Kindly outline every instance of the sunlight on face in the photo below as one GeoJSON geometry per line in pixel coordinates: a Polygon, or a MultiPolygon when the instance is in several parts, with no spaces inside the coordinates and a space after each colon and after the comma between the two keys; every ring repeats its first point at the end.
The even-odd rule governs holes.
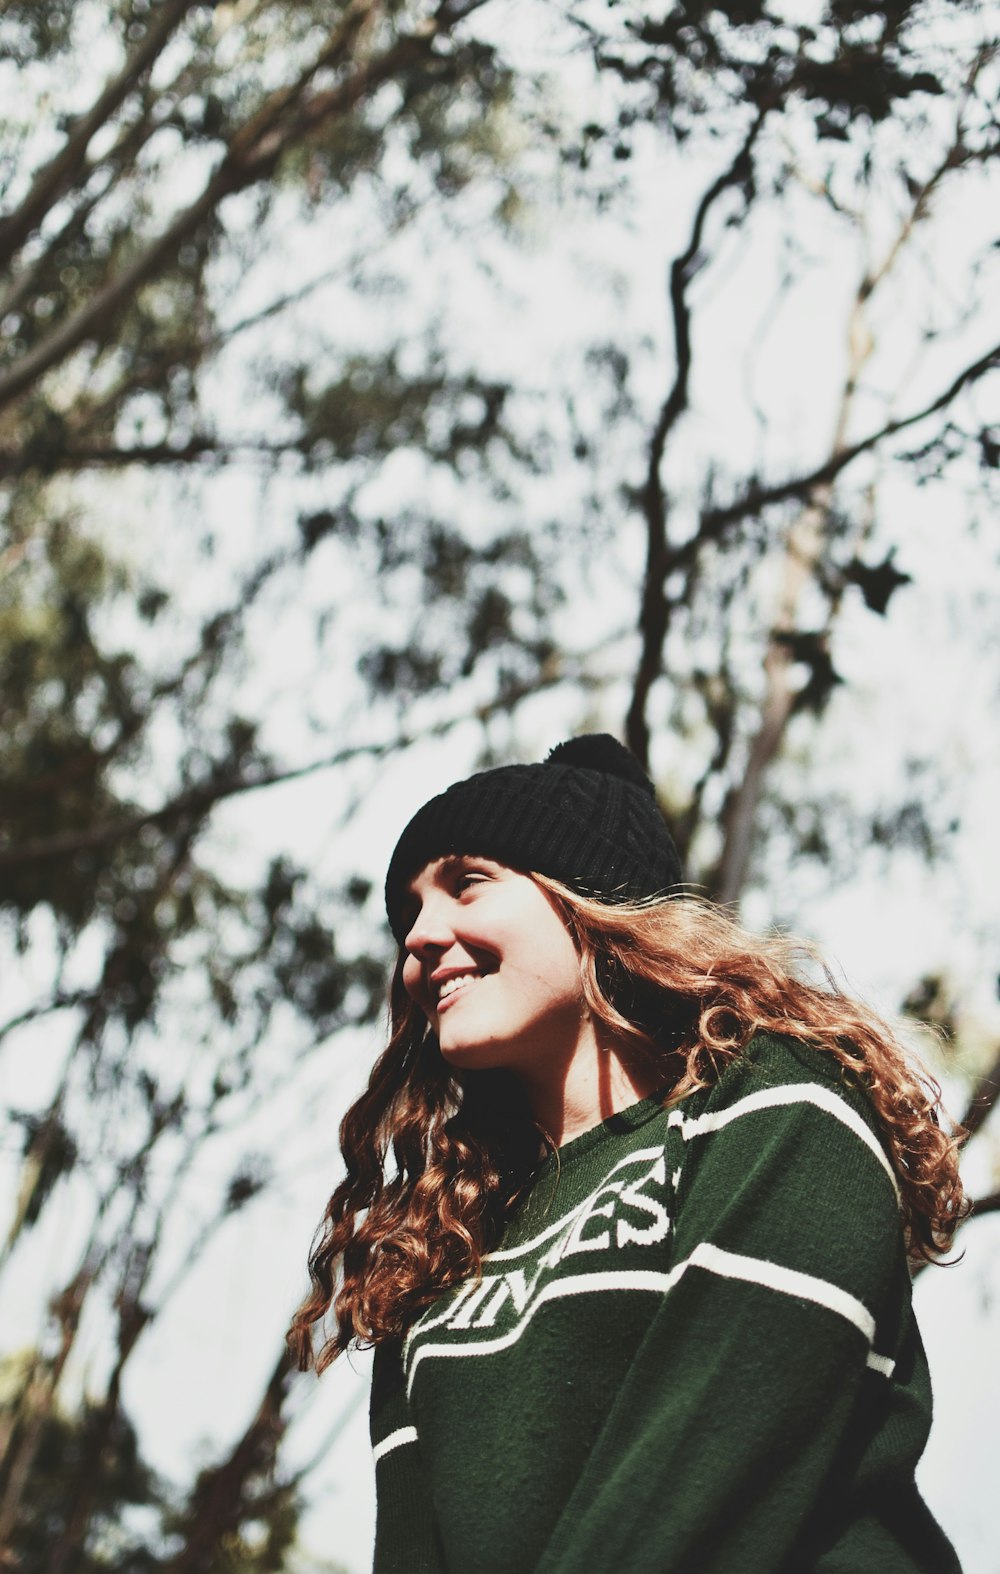
{"type": "Polygon", "coordinates": [[[467,1069],[505,1067],[537,1077],[546,1065],[566,1060],[591,1030],[583,993],[579,957],[569,931],[547,894],[528,876],[488,859],[463,855],[437,859],[426,866],[410,883],[410,927],[405,939],[404,986],[429,1019],[447,1061],[467,1069]]]}

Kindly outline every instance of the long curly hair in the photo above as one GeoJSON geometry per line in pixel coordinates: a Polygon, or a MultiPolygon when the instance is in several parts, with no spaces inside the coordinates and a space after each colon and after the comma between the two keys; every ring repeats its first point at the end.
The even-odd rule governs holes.
{"type": "MultiPolygon", "coordinates": [[[[940,1115],[940,1089],[903,1048],[898,1035],[877,1015],[842,992],[812,946],[784,935],[752,936],[724,909],[685,894],[645,903],[612,906],[579,894],[553,879],[532,875],[560,911],[579,951],[583,994],[594,1016],[662,1072],[670,1105],[710,1083],[761,1031],[791,1036],[826,1052],[871,1102],[898,1180],[904,1231],[911,1256],[927,1260],[947,1250],[967,1207],[958,1170],[958,1131],[948,1130],[940,1115]]],[[[403,1336],[420,1309],[450,1286],[476,1275],[551,1142],[536,1123],[514,1076],[502,1070],[461,1073],[446,1064],[429,1024],[402,986],[402,952],[390,986],[391,1038],[371,1073],[367,1089],[342,1119],[340,1138],[347,1172],[331,1196],[308,1262],[312,1288],[293,1319],[287,1339],[300,1366],[322,1369],[353,1343],[374,1344],[403,1336]],[[317,1344],[314,1332],[332,1309],[334,1330],[317,1344]]]]}

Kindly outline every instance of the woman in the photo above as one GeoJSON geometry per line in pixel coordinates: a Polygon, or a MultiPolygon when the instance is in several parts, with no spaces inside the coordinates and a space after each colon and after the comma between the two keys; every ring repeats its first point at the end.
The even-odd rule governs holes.
{"type": "Polygon", "coordinates": [[[931,1400],[926,1362],[913,1316],[905,1248],[924,1258],[946,1248],[963,1208],[954,1144],[885,1024],[834,989],[801,980],[789,942],[748,936],[722,911],[679,894],[680,863],[643,770],[610,736],[563,743],[544,764],[493,769],[455,785],[417,811],[394,851],[385,888],[388,916],[401,950],[391,990],[392,1038],[340,1132],[347,1166],[310,1262],[313,1286],[290,1333],[301,1364],[323,1367],[356,1339],[376,1345],[372,1422],[378,1501],[375,1574],[804,1574],[952,1574],[958,1559],[917,1492],[913,1473],[929,1431],[931,1400]],[[311,1330],[332,1307],[336,1330],[314,1357],[311,1330]]]}

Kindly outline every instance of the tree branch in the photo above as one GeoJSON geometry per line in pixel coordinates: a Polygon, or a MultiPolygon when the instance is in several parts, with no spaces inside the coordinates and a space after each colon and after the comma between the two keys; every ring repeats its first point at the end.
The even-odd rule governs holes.
{"type": "Polygon", "coordinates": [[[74,473],[88,469],[124,468],[137,464],[147,468],[190,464],[199,459],[212,459],[223,465],[243,456],[278,458],[290,453],[304,454],[312,445],[313,439],[307,435],[273,442],[253,438],[226,440],[209,433],[196,433],[181,444],[174,445],[166,441],[148,445],[77,447],[70,444],[50,455],[33,448],[0,450],[0,480],[20,477],[35,472],[45,474],[74,473]]]}
{"type": "MultiPolygon", "coordinates": [[[[300,780],[322,771],[334,769],[361,757],[380,759],[407,748],[422,740],[443,735],[470,718],[468,712],[444,719],[418,732],[400,734],[387,742],[350,745],[326,757],[296,767],[264,770],[253,776],[223,777],[187,790],[157,809],[111,818],[46,837],[31,839],[0,849],[0,874],[81,852],[94,851],[120,843],[147,826],[166,826],[186,817],[201,818],[218,803],[243,794],[300,780]]],[[[508,714],[518,702],[566,681],[567,675],[562,665],[515,690],[509,688],[493,700],[474,709],[473,716],[481,722],[498,713],[508,714]]],[[[583,674],[575,677],[576,683],[586,682],[583,674]]]]}
{"type": "MultiPolygon", "coordinates": [[[[159,128],[147,115],[130,126],[101,163],[108,169],[107,178],[74,206],[65,223],[22,271],[15,274],[10,289],[0,303],[0,320],[19,310],[26,301],[44,289],[46,271],[56,265],[61,251],[84,233],[87,220],[121,178],[127,165],[119,159],[133,157],[159,128]]],[[[85,173],[80,185],[89,184],[89,173],[85,173]]]]}
{"type": "Polygon", "coordinates": [[[667,439],[688,404],[691,357],[691,313],[687,293],[689,284],[706,262],[701,250],[705,226],[714,205],[726,191],[745,180],[750,169],[750,156],[768,111],[760,110],[730,163],[703,194],[695,214],[688,245],[671,265],[669,289],[676,359],[674,381],[662,406],[650,440],[646,478],[640,496],[647,534],[647,552],[639,624],[641,651],[626,723],[626,739],[633,753],[648,770],[650,734],[647,711],[649,693],[660,672],[670,610],[663,587],[668,570],[668,548],[666,532],[666,505],[661,470],[667,439]]]}
{"type": "Polygon", "coordinates": [[[202,1574],[214,1562],[213,1553],[235,1535],[247,1514],[246,1482],[254,1474],[269,1473],[287,1424],[284,1407],[295,1374],[289,1352],[285,1349],[279,1356],[268,1381],[259,1408],[242,1436],[224,1462],[202,1473],[194,1490],[184,1531],[185,1544],[166,1566],[166,1574],[202,1574]]]}
{"type": "MultiPolygon", "coordinates": [[[[955,1239],[973,1222],[983,1217],[1000,1212],[1000,1189],[980,1198],[972,1199],[970,1210],[958,1223],[955,1239]]],[[[911,1265],[911,1277],[914,1281],[930,1268],[937,1265],[933,1260],[921,1259],[911,1265]]],[[[948,1266],[959,1259],[949,1258],[940,1266],[948,1266]]]]}
{"type": "Polygon", "coordinates": [[[992,1213],[1000,1212],[1000,1189],[984,1197],[973,1200],[971,1215],[968,1216],[972,1219],[980,1218],[992,1213]]]}
{"type": "Polygon", "coordinates": [[[62,148],[37,174],[26,197],[14,212],[0,220],[0,265],[7,263],[57,201],[84,163],[88,147],[97,130],[113,115],[140,78],[153,64],[188,11],[192,10],[198,0],[164,0],[154,11],[146,32],[118,74],[109,80],[90,109],[76,120],[62,148]]]}
{"type": "Polygon", "coordinates": [[[6,1547],[17,1519],[22,1499],[32,1488],[31,1473],[42,1440],[45,1424],[54,1407],[60,1379],[74,1347],[86,1298],[96,1277],[96,1270],[85,1256],[83,1265],[71,1281],[50,1303],[50,1312],[58,1328],[58,1346],[47,1359],[39,1358],[29,1386],[23,1397],[24,1411],[23,1428],[17,1442],[17,1453],[12,1461],[6,1461],[6,1480],[0,1505],[0,1547],[6,1547]]]}
{"type": "MultiPolygon", "coordinates": [[[[879,263],[867,265],[857,284],[847,326],[848,364],[837,411],[827,464],[814,472],[801,492],[803,507],[789,529],[784,549],[784,578],[764,661],[765,692],[742,778],[727,794],[722,816],[724,836],[715,895],[724,903],[736,902],[746,880],[755,820],[766,772],[777,755],[800,694],[789,681],[794,657],[788,638],[795,631],[801,594],[816,574],[827,537],[826,526],[836,468],[863,449],[861,444],[847,446],[846,436],[861,372],[875,345],[865,318],[867,304],[888,278],[929,207],[931,196],[946,172],[962,160],[964,143],[959,121],[952,142],[926,181],[912,192],[909,208],[879,263]]],[[[720,511],[704,513],[696,536],[671,555],[670,566],[694,571],[700,549],[707,541],[721,537],[720,511]]],[[[839,600],[830,596],[825,635],[829,634],[839,600]]],[[[885,430],[866,439],[869,447],[884,437],[885,430]]],[[[951,386],[951,397],[964,382],[968,374],[951,386]]]]}
{"type": "Polygon", "coordinates": [[[703,511],[699,530],[693,538],[676,549],[673,555],[679,563],[695,554],[707,539],[716,539],[731,525],[769,506],[795,498],[805,501],[816,487],[833,480],[862,454],[870,451],[888,439],[946,408],[967,387],[989,372],[1000,368],[1000,342],[962,370],[941,394],[909,415],[888,421],[865,437],[843,447],[810,472],[769,486],[755,485],[729,504],[703,511]]]}
{"type": "Polygon", "coordinates": [[[20,1027],[46,1016],[82,1005],[92,1004],[98,993],[92,989],[81,989],[66,993],[58,993],[50,1000],[25,1009],[0,1025],[0,1041],[20,1027]]]}
{"type": "Polygon", "coordinates": [[[354,73],[334,90],[321,94],[299,110],[299,116],[278,124],[291,105],[291,94],[302,89],[320,69],[331,66],[351,45],[375,0],[353,6],[335,34],[294,86],[277,91],[232,137],[226,153],[198,197],[82,308],[33,348],[0,379],[0,408],[14,401],[41,376],[87,342],[96,339],[142,285],[155,274],[225,198],[264,179],[297,136],[314,132],[324,123],[348,111],[411,61],[426,53],[441,32],[484,1],[472,0],[461,9],[442,5],[434,15],[354,73]]]}
{"type": "MultiPolygon", "coordinates": [[[[753,839],[753,831],[766,773],[780,750],[799,696],[789,680],[794,657],[787,637],[795,632],[801,598],[806,586],[815,579],[825,545],[833,482],[827,479],[810,488],[803,508],[789,530],[784,552],[784,581],[764,660],[765,688],[759,723],[751,741],[747,764],[739,783],[729,791],[723,811],[724,840],[717,887],[717,898],[724,903],[737,902],[747,877],[753,839]]],[[[929,178],[914,195],[909,210],[879,265],[866,268],[856,288],[847,326],[847,365],[830,450],[832,461],[844,450],[846,435],[862,371],[875,346],[866,321],[865,309],[876,291],[887,280],[928,207],[931,194],[961,147],[961,129],[956,127],[955,140],[929,178]]],[[[830,634],[839,602],[829,597],[824,638],[830,634]]]]}
{"type": "Polygon", "coordinates": [[[49,238],[44,246],[25,268],[16,275],[9,291],[0,304],[0,319],[19,309],[24,301],[44,287],[46,270],[58,266],[60,254],[66,246],[83,233],[88,218],[124,178],[135,176],[134,163],[139,152],[163,129],[173,123],[170,114],[159,113],[166,104],[175,106],[183,99],[202,90],[206,67],[202,62],[187,60],[167,87],[148,97],[137,118],[124,127],[113,145],[78,173],[76,184],[80,192],[93,184],[93,190],[76,203],[62,228],[49,238]],[[92,179],[99,170],[105,173],[102,184],[92,179]]]}
{"type": "Polygon", "coordinates": [[[97,821],[91,825],[61,832],[49,837],[30,839],[0,851],[0,873],[80,852],[102,849],[125,840],[146,826],[165,826],[190,816],[200,818],[218,803],[234,796],[305,777],[321,770],[333,768],[365,753],[378,757],[389,750],[390,745],[351,746],[329,757],[303,766],[262,772],[256,777],[222,778],[188,790],[154,810],[97,821]]]}
{"type": "Polygon", "coordinates": [[[967,1142],[980,1131],[1000,1098],[1000,1049],[992,1066],[978,1081],[960,1124],[966,1134],[967,1142]]]}

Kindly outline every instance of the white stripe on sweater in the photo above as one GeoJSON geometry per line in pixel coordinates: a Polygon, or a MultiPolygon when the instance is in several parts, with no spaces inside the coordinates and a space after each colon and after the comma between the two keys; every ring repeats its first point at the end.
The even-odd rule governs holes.
{"type": "Polygon", "coordinates": [[[892,1358],[880,1355],[871,1350],[866,1360],[866,1366],[888,1378],[892,1377],[895,1367],[895,1362],[892,1358]]]}
{"type": "MultiPolygon", "coordinates": [[[[898,1201],[899,1189],[892,1167],[882,1147],[862,1118],[832,1089],[818,1084],[807,1083],[783,1085],[749,1094],[727,1109],[691,1118],[684,1116],[683,1106],[670,1111],[667,1118],[668,1127],[679,1129],[684,1141],[719,1130],[734,1120],[766,1109],[784,1107],[797,1103],[807,1103],[833,1116],[862,1141],[875,1157],[889,1178],[898,1201]]],[[[509,1261],[532,1253],[543,1243],[570,1226],[575,1219],[592,1205],[598,1186],[594,1192],[531,1239],[518,1246],[494,1251],[483,1260],[487,1263],[509,1261]]],[[[601,1181],[601,1187],[622,1168],[659,1157],[663,1147],[649,1147],[627,1155],[611,1166],[601,1181]]],[[[678,1184],[681,1172],[677,1169],[672,1178],[674,1188],[678,1184]]]]}
{"type": "Polygon", "coordinates": [[[401,1428],[387,1435],[379,1444],[375,1445],[372,1451],[373,1461],[376,1464],[386,1455],[401,1446],[418,1441],[417,1429],[411,1425],[401,1428]]]}
{"type": "Polygon", "coordinates": [[[718,1131],[734,1120],[759,1111],[807,1102],[833,1116],[856,1135],[873,1154],[889,1178],[898,1202],[900,1197],[898,1182],[886,1154],[875,1136],[860,1115],[831,1088],[817,1083],[783,1085],[751,1093],[728,1108],[690,1118],[685,1116],[681,1107],[668,1114],[668,1126],[679,1129],[684,1140],[718,1131]]]}
{"type": "MultiPolygon", "coordinates": [[[[568,1276],[550,1281],[541,1290],[513,1328],[497,1338],[470,1343],[418,1344],[413,1354],[407,1380],[407,1391],[411,1394],[417,1367],[426,1356],[449,1358],[482,1356],[497,1353],[516,1343],[538,1309],[547,1302],[587,1293],[634,1290],[667,1294],[690,1268],[697,1267],[725,1278],[752,1283],[788,1296],[811,1302],[837,1314],[858,1329],[870,1347],[866,1365],[888,1377],[894,1368],[890,1359],[872,1354],[876,1328],[875,1319],[860,1300],[829,1281],[766,1260],[731,1253],[708,1242],[701,1242],[690,1255],[667,1273],[638,1270],[621,1270],[568,1276]]],[[[414,1329],[414,1339],[426,1330],[414,1329]]]]}
{"type": "Polygon", "coordinates": [[[686,1260],[684,1266],[697,1266],[722,1277],[757,1284],[795,1298],[808,1300],[837,1313],[858,1328],[871,1347],[874,1341],[876,1325],[873,1316],[858,1298],[830,1282],[767,1260],[729,1252],[709,1242],[701,1242],[686,1260]]]}
{"type": "MultiPolygon", "coordinates": [[[[685,1265],[668,1273],[642,1270],[616,1270],[563,1277],[551,1281],[543,1287],[515,1326],[502,1336],[473,1344],[419,1345],[413,1355],[408,1378],[408,1396],[412,1391],[413,1380],[420,1362],[428,1355],[446,1357],[480,1356],[498,1352],[516,1343],[536,1312],[546,1302],[585,1293],[630,1290],[664,1293],[677,1281],[685,1265]]],[[[418,1338],[426,1329],[414,1328],[411,1338],[418,1338]]]]}
{"type": "MultiPolygon", "coordinates": [[[[809,1083],[782,1085],[750,1094],[727,1109],[695,1117],[685,1117],[682,1106],[670,1111],[667,1118],[668,1127],[679,1129],[684,1141],[720,1130],[734,1120],[766,1109],[784,1107],[798,1103],[807,1103],[832,1115],[864,1143],[880,1164],[890,1181],[898,1202],[899,1188],[891,1164],[877,1139],[861,1117],[833,1090],[822,1085],[809,1083]]],[[[598,1187],[594,1192],[531,1239],[518,1246],[492,1252],[484,1259],[488,1263],[511,1260],[530,1254],[544,1242],[572,1224],[579,1214],[591,1206],[598,1187]]],[[[609,1169],[601,1183],[601,1187],[619,1170],[632,1164],[655,1159],[663,1152],[662,1147],[652,1147],[628,1154],[609,1169]]],[[[678,1185],[681,1173],[680,1168],[671,1176],[674,1187],[678,1185]]]]}

